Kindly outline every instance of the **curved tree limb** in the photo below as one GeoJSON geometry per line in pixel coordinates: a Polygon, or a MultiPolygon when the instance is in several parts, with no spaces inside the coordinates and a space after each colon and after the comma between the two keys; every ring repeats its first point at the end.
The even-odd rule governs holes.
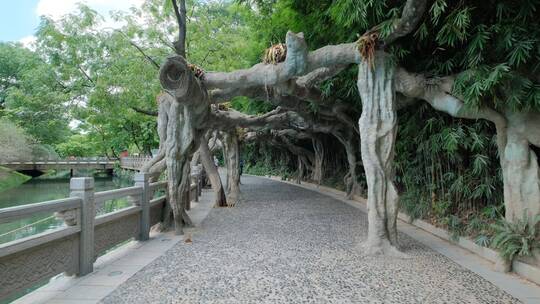
{"type": "Polygon", "coordinates": [[[295,76],[301,76],[320,68],[324,68],[360,62],[360,54],[358,53],[356,43],[352,43],[336,45],[326,46],[314,51],[307,53],[307,47],[305,43],[303,35],[288,32],[286,37],[287,49],[287,56],[285,62],[279,63],[275,65],[259,63],[250,68],[231,72],[207,72],[205,75],[205,83],[208,89],[236,89],[265,86],[272,86],[287,81],[295,76]]]}
{"type": "Polygon", "coordinates": [[[201,162],[207,173],[213,190],[215,194],[215,206],[223,207],[227,206],[227,201],[221,180],[217,169],[212,158],[212,154],[211,154],[206,135],[201,142],[199,147],[200,157],[201,162]]]}
{"type": "Polygon", "coordinates": [[[211,112],[209,122],[213,128],[223,130],[231,129],[237,126],[242,128],[251,127],[283,128],[290,125],[291,121],[301,121],[302,119],[294,112],[289,111],[285,112],[281,112],[281,110],[278,106],[278,108],[261,116],[253,115],[247,115],[232,109],[225,111],[219,111],[211,112]]]}
{"type": "Polygon", "coordinates": [[[144,109],[134,106],[130,106],[131,109],[138,113],[150,116],[158,116],[158,112],[156,111],[144,109]]]}
{"type": "Polygon", "coordinates": [[[402,12],[401,18],[394,21],[392,26],[393,28],[391,32],[388,36],[384,38],[385,45],[390,44],[399,38],[409,34],[416,28],[419,22],[422,18],[426,8],[427,2],[426,0],[407,0],[407,1],[402,12]]]}
{"type": "Polygon", "coordinates": [[[499,147],[504,151],[503,147],[506,146],[506,138],[507,120],[503,115],[488,107],[481,107],[477,109],[472,109],[467,107],[462,100],[450,93],[454,82],[454,77],[450,76],[434,80],[429,79],[422,75],[410,73],[402,68],[397,68],[395,74],[396,90],[407,97],[418,98],[426,101],[436,110],[447,113],[453,117],[471,119],[484,119],[493,122],[497,129],[499,147]]]}
{"type": "Polygon", "coordinates": [[[176,53],[181,56],[185,58],[186,56],[185,39],[186,41],[186,7],[185,0],[180,0],[180,8],[178,7],[177,0],[171,0],[177,21],[179,30],[178,40],[173,43],[176,53]]]}

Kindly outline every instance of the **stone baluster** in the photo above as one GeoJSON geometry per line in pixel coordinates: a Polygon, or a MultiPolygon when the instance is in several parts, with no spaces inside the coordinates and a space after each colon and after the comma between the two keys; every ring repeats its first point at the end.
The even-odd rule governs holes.
{"type": "Polygon", "coordinates": [[[149,239],[150,225],[150,201],[152,194],[149,186],[149,182],[150,174],[140,172],[135,174],[134,178],[135,186],[141,186],[142,190],[141,199],[136,203],[141,207],[140,228],[140,232],[138,240],[144,241],[149,239]]]}
{"type": "Polygon", "coordinates": [[[95,259],[94,248],[94,227],[95,215],[94,192],[94,179],[90,177],[81,177],[79,178],[72,178],[70,181],[70,197],[78,197],[82,199],[82,203],[80,211],[80,224],[81,228],[79,244],[79,268],[78,275],[81,276],[93,272],[93,264],[95,259]]]}

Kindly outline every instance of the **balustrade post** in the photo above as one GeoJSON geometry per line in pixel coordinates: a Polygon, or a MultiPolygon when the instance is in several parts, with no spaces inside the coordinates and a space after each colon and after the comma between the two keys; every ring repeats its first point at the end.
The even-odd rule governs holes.
{"type": "Polygon", "coordinates": [[[150,225],[150,200],[152,196],[152,191],[150,190],[149,183],[150,174],[138,172],[134,175],[135,186],[141,186],[142,188],[141,201],[140,199],[139,206],[141,207],[140,228],[139,240],[144,241],[149,239],[150,225]]]}
{"type": "Polygon", "coordinates": [[[79,244],[79,268],[78,275],[81,276],[93,272],[93,264],[95,259],[94,248],[94,228],[95,214],[94,191],[94,179],[90,177],[81,177],[79,178],[72,178],[70,181],[70,197],[78,197],[82,199],[82,203],[80,211],[80,226],[81,228],[79,244]]]}

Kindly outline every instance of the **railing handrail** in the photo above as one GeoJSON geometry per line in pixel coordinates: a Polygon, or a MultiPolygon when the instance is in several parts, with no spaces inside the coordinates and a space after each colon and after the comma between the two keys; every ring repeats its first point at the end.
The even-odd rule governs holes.
{"type": "Polygon", "coordinates": [[[165,179],[164,181],[160,181],[148,184],[151,190],[155,190],[165,188],[167,186],[167,182],[165,179]]]}
{"type": "Polygon", "coordinates": [[[24,205],[5,208],[0,209],[0,223],[3,223],[26,217],[29,215],[41,212],[54,212],[72,209],[80,208],[82,201],[80,198],[74,197],[65,198],[47,201],[24,205]]]}
{"type": "MultiPolygon", "coordinates": [[[[36,213],[45,212],[55,212],[79,208],[82,201],[82,199],[77,197],[67,197],[65,198],[57,199],[10,207],[0,208],[0,224],[23,218],[36,213]]],[[[130,196],[140,195],[144,188],[140,186],[131,186],[129,187],[125,187],[97,192],[94,195],[94,204],[97,205],[105,201],[130,196]]],[[[150,190],[154,191],[160,189],[166,188],[167,182],[166,180],[152,183],[149,184],[150,190]]]]}
{"type": "Polygon", "coordinates": [[[125,157],[121,157],[120,160],[120,165],[122,168],[133,169],[139,169],[144,166],[147,162],[151,160],[153,158],[150,156],[129,156],[125,157]]]}
{"type": "Polygon", "coordinates": [[[116,189],[103,191],[99,192],[95,192],[94,197],[94,201],[96,205],[108,200],[116,199],[128,196],[137,195],[138,195],[142,194],[143,190],[144,189],[140,186],[133,186],[129,187],[121,188],[116,189]]]}
{"type": "Polygon", "coordinates": [[[44,164],[56,164],[61,163],[74,164],[81,163],[88,164],[86,163],[97,164],[104,163],[108,164],[112,164],[118,161],[120,159],[100,158],[96,158],[92,159],[86,158],[76,158],[74,159],[70,158],[68,159],[46,159],[24,160],[20,160],[4,161],[0,162],[0,165],[19,164],[37,164],[35,163],[44,164]]]}

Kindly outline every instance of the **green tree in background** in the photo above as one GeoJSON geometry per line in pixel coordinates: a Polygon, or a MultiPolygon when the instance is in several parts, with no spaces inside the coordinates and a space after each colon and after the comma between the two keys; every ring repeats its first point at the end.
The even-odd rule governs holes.
{"type": "MultiPolygon", "coordinates": [[[[88,7],[80,4],[78,12],[66,16],[59,21],[43,18],[37,34],[37,51],[52,67],[51,71],[66,87],[68,95],[65,102],[71,109],[72,118],[80,122],[78,128],[85,132],[85,136],[97,145],[98,153],[113,156],[124,150],[147,154],[157,146],[156,124],[154,116],[157,112],[156,97],[161,89],[156,77],[158,65],[170,53],[176,27],[174,13],[161,1],[148,0],[138,9],[133,8],[129,13],[119,12],[112,14],[115,20],[124,24],[121,28],[116,29],[104,27],[104,18],[88,7]]],[[[250,45],[251,29],[243,23],[243,13],[248,12],[245,8],[229,3],[193,1],[189,3],[191,17],[187,22],[193,34],[188,37],[187,50],[190,61],[207,69],[228,70],[248,66],[258,55],[250,45]]]]}
{"type": "Polygon", "coordinates": [[[75,134],[70,136],[68,140],[64,142],[57,145],[56,149],[59,155],[63,157],[68,157],[73,156],[78,157],[82,157],[94,155],[99,155],[99,143],[95,142],[92,138],[86,135],[80,134],[75,134]]]}
{"type": "Polygon", "coordinates": [[[44,144],[53,145],[61,142],[69,136],[69,111],[67,107],[67,95],[64,87],[51,71],[51,66],[35,53],[18,44],[6,43],[0,43],[0,102],[1,110],[0,115],[5,116],[21,127],[36,140],[44,144]]]}

